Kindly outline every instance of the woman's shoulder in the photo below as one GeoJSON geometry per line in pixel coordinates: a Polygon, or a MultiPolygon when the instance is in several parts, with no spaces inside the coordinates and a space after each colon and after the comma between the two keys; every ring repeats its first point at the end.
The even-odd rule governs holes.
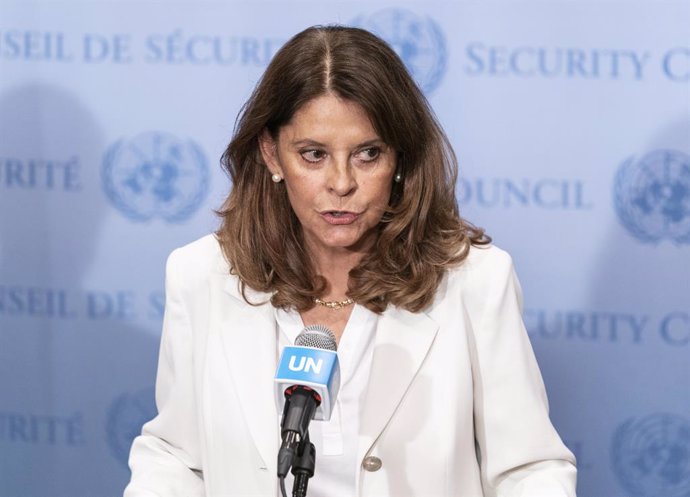
{"type": "Polygon", "coordinates": [[[448,271],[448,286],[456,287],[464,293],[471,291],[483,293],[513,277],[513,260],[509,253],[493,244],[471,247],[465,259],[457,266],[448,271]]]}
{"type": "Polygon", "coordinates": [[[467,257],[462,262],[454,271],[460,274],[467,273],[480,273],[487,276],[493,272],[503,272],[507,269],[512,267],[512,258],[509,253],[493,244],[486,245],[472,245],[469,250],[467,257]]]}
{"type": "Polygon", "coordinates": [[[444,308],[449,305],[457,306],[459,302],[472,314],[480,311],[493,302],[514,291],[520,296],[519,284],[515,276],[512,259],[509,253],[493,245],[471,246],[465,259],[458,265],[448,270],[444,281],[438,289],[434,305],[444,308]]]}
{"type": "Polygon", "coordinates": [[[215,234],[209,234],[172,251],[168,258],[166,268],[168,275],[174,274],[178,275],[184,279],[197,278],[204,278],[211,273],[217,273],[228,274],[229,270],[227,262],[224,257],[218,240],[215,234]]]}

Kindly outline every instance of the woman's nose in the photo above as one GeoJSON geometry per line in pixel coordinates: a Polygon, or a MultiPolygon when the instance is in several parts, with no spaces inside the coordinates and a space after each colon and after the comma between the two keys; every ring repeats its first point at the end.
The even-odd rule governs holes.
{"type": "Polygon", "coordinates": [[[328,189],[339,196],[346,196],[355,191],[357,185],[352,166],[349,163],[349,158],[343,158],[334,161],[332,165],[328,179],[328,189]]]}

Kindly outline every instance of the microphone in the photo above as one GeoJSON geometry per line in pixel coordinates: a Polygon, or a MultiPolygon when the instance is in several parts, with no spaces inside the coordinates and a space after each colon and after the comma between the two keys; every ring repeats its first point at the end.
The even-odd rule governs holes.
{"type": "Polygon", "coordinates": [[[308,443],[308,429],[311,419],[326,420],[330,419],[340,385],[340,371],[336,351],[336,339],[331,330],[321,325],[311,325],[304,328],[297,337],[294,346],[284,347],[274,381],[277,406],[282,409],[281,432],[282,441],[278,456],[278,478],[284,478],[290,469],[298,449],[303,442],[308,443]]]}

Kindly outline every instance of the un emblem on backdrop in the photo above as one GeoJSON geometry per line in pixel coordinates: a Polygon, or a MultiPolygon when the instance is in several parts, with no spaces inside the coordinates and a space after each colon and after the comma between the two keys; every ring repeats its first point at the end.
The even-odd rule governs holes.
{"type": "Polygon", "coordinates": [[[690,497],[690,422],[679,416],[668,414],[654,414],[640,419],[632,418],[621,424],[614,433],[612,447],[612,461],[613,469],[623,487],[635,497],[690,497]]]}
{"type": "Polygon", "coordinates": [[[678,244],[690,243],[690,156],[682,152],[671,150],[657,150],[647,154],[638,160],[632,157],[625,161],[620,167],[615,178],[614,195],[615,208],[622,224],[637,239],[644,242],[656,243],[664,239],[668,239],[678,244]]]}
{"type": "Polygon", "coordinates": [[[433,91],[439,84],[445,72],[447,59],[446,42],[443,34],[437,23],[430,18],[422,18],[406,10],[400,9],[387,9],[368,16],[360,16],[353,21],[353,25],[366,29],[378,35],[391,45],[404,62],[422,90],[427,93],[433,91]]]}
{"type": "Polygon", "coordinates": [[[106,430],[106,438],[112,454],[120,462],[127,465],[131,444],[135,437],[139,435],[143,424],[153,418],[157,413],[154,400],[155,396],[154,389],[150,387],[136,392],[122,394],[115,399],[110,406],[107,413],[106,430]]]}
{"type": "Polygon", "coordinates": [[[170,134],[159,132],[148,132],[140,134],[129,140],[122,139],[110,146],[104,157],[102,171],[102,185],[107,196],[114,206],[127,217],[136,221],[148,221],[158,216],[168,222],[181,222],[188,218],[197,210],[209,190],[209,170],[206,158],[200,147],[191,140],[182,140],[170,134]]]}

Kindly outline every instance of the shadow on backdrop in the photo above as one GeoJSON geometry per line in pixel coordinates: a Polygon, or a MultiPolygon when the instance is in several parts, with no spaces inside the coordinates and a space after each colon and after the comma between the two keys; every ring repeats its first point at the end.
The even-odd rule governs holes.
{"type": "Polygon", "coordinates": [[[0,95],[0,389],[3,393],[0,411],[0,451],[4,469],[0,473],[0,494],[28,497],[88,495],[96,497],[120,494],[128,478],[126,456],[132,437],[139,432],[142,422],[156,414],[152,396],[159,339],[125,320],[93,319],[93,308],[97,303],[93,289],[83,287],[87,271],[95,272],[104,288],[108,288],[108,274],[127,269],[110,267],[92,268],[105,214],[105,204],[100,189],[99,170],[106,144],[103,129],[91,110],[70,90],[41,82],[11,88],[0,95]]]}

